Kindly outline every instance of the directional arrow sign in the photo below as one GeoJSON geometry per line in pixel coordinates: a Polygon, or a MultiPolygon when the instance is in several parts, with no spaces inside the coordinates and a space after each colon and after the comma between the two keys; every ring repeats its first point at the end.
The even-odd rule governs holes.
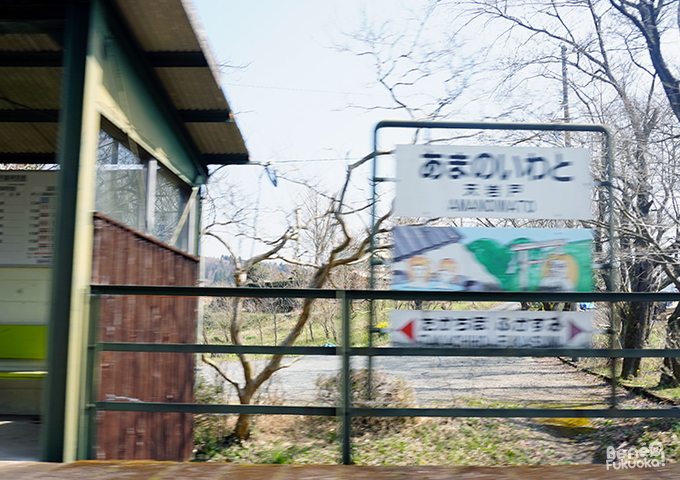
{"type": "Polygon", "coordinates": [[[592,312],[535,312],[513,311],[420,311],[398,310],[392,312],[392,344],[402,346],[482,347],[514,348],[531,347],[566,347],[577,348],[590,346],[592,316],[592,312]]]}
{"type": "Polygon", "coordinates": [[[570,333],[569,340],[573,339],[575,337],[580,334],[584,332],[584,330],[574,323],[574,321],[570,319],[569,321],[570,329],[570,333]]]}
{"type": "Polygon", "coordinates": [[[413,341],[416,341],[415,332],[417,327],[418,326],[414,327],[415,323],[416,325],[417,319],[413,319],[398,330],[404,334],[413,341]]]}

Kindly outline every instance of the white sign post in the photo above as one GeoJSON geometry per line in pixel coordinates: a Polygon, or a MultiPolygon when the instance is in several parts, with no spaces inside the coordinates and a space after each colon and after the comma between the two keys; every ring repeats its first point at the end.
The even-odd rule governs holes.
{"type": "Polygon", "coordinates": [[[392,345],[397,346],[408,346],[470,348],[474,347],[503,348],[590,348],[592,317],[592,312],[558,311],[554,312],[526,311],[420,311],[397,310],[391,313],[391,323],[392,345]]]}
{"type": "Polygon", "coordinates": [[[433,217],[552,219],[590,219],[591,181],[589,170],[589,157],[587,149],[577,148],[497,147],[421,145],[399,145],[396,150],[397,177],[394,215],[400,216],[433,217]]]}

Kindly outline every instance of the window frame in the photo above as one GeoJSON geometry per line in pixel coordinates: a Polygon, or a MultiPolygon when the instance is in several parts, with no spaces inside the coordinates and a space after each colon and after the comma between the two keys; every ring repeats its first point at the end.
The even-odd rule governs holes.
{"type": "MultiPolygon", "coordinates": [[[[197,224],[198,218],[196,200],[198,187],[193,187],[186,183],[161,161],[156,158],[111,122],[102,116],[99,130],[104,133],[117,143],[116,148],[124,147],[136,157],[142,168],[145,191],[139,200],[144,200],[144,204],[140,211],[140,220],[139,225],[128,225],[129,227],[172,247],[177,248],[190,254],[195,254],[197,245],[197,224]],[[174,227],[172,238],[168,241],[164,241],[156,235],[156,206],[158,187],[158,175],[160,171],[181,194],[181,200],[177,214],[177,223],[174,227]],[[175,235],[177,228],[181,229],[179,235],[175,235]],[[185,217],[184,223],[180,221],[185,217]],[[175,237],[175,242],[170,241],[175,237]],[[188,208],[188,213],[184,215],[188,208]],[[186,230],[185,234],[181,233],[186,230]],[[142,228],[138,228],[141,224],[142,228]]],[[[96,171],[98,172],[101,167],[98,147],[96,171]]],[[[95,203],[99,197],[100,192],[97,185],[95,191],[95,203]]],[[[107,216],[107,211],[100,211],[107,216]]]]}

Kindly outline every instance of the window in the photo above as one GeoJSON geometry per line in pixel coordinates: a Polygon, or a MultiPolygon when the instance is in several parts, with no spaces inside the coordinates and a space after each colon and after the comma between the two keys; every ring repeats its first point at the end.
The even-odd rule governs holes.
{"type": "Polygon", "coordinates": [[[191,251],[195,242],[190,241],[196,216],[191,212],[186,212],[191,192],[190,188],[146,152],[127,139],[124,134],[102,119],[103,130],[100,130],[97,166],[95,209],[104,214],[139,231],[186,251],[191,251]]]}
{"type": "Polygon", "coordinates": [[[105,132],[100,130],[97,164],[97,180],[95,204],[95,209],[137,230],[146,231],[146,211],[147,181],[146,164],[124,144],[105,132]]]}
{"type": "MultiPolygon", "coordinates": [[[[157,170],[156,184],[155,207],[155,221],[154,236],[164,242],[169,243],[175,233],[185,209],[189,199],[188,191],[182,188],[183,185],[173,176],[168,172],[161,168],[157,170]]],[[[189,222],[185,220],[176,242],[176,247],[186,250],[188,246],[189,231],[188,226],[189,222]]]]}

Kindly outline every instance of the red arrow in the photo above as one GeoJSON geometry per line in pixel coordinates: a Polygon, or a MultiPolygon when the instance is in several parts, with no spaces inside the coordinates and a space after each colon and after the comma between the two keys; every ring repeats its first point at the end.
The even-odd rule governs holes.
{"type": "Polygon", "coordinates": [[[414,327],[415,319],[413,319],[399,330],[409,337],[411,339],[415,341],[414,331],[414,327]]]}
{"type": "Polygon", "coordinates": [[[571,327],[569,340],[573,339],[574,337],[583,332],[584,332],[584,330],[575,325],[573,321],[569,321],[571,327]]]}

